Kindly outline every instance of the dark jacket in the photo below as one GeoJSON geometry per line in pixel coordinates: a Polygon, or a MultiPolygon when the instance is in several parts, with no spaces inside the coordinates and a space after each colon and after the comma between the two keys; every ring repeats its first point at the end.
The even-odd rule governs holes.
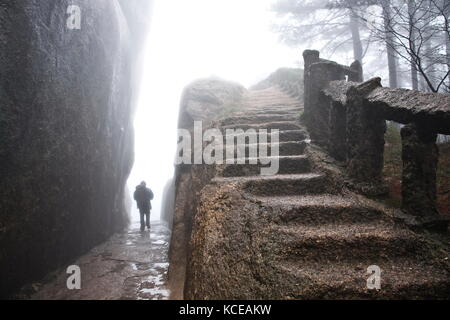
{"type": "Polygon", "coordinates": [[[151,205],[151,200],[152,200],[154,196],[152,191],[148,188],[138,185],[134,193],[134,198],[137,202],[137,206],[142,213],[149,213],[152,208],[151,205]]]}

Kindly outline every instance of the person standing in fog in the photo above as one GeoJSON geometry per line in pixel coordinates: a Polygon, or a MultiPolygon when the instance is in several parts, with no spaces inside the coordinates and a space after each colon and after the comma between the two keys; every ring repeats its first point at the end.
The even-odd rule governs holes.
{"type": "Polygon", "coordinates": [[[134,199],[137,203],[137,206],[140,212],[140,217],[141,231],[145,231],[145,225],[150,230],[150,210],[152,209],[151,204],[151,200],[153,200],[154,195],[150,188],[146,188],[146,182],[144,181],[139,185],[137,186],[134,195],[134,199]],[[145,220],[143,219],[145,214],[145,220]]]}

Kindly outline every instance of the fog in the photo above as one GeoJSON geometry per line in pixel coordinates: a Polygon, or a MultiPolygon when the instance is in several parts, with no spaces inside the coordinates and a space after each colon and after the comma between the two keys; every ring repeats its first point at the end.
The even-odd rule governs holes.
{"type": "MultiPolygon", "coordinates": [[[[140,181],[145,180],[155,194],[153,219],[159,219],[163,187],[173,174],[173,163],[176,145],[176,131],[179,102],[183,88],[195,79],[214,76],[239,82],[247,87],[258,82],[280,67],[303,67],[302,51],[308,48],[320,50],[321,57],[349,65],[355,58],[362,62],[365,79],[380,75],[384,86],[414,88],[426,91],[444,91],[444,86],[437,86],[448,83],[442,45],[447,40],[447,62],[450,52],[450,38],[444,38],[438,8],[434,16],[428,11],[428,18],[433,27],[421,31],[430,33],[427,41],[416,39],[410,40],[429,47],[423,60],[409,59],[408,41],[393,41],[392,37],[402,38],[411,20],[407,17],[408,9],[402,6],[403,18],[396,17],[389,27],[388,37],[383,30],[381,13],[396,9],[384,6],[387,2],[380,1],[379,5],[354,7],[351,12],[345,7],[334,9],[325,8],[327,1],[319,0],[304,1],[264,0],[155,0],[143,66],[143,78],[135,123],[136,141],[136,161],[128,183],[131,193],[140,181]],[[415,65],[418,61],[426,61],[426,65],[415,65]],[[311,7],[310,2],[321,8],[311,7]],[[417,70],[425,70],[417,76],[417,70]],[[353,17],[349,22],[349,11],[353,17]],[[281,23],[281,30],[275,27],[281,23]]],[[[138,214],[134,205],[133,218],[137,218],[138,214]]],[[[418,7],[419,12],[429,9],[418,7]]],[[[420,24],[416,24],[416,28],[425,28],[420,24]]]]}
{"type": "MultiPolygon", "coordinates": [[[[152,20],[144,61],[143,79],[135,122],[135,164],[128,182],[130,194],[141,180],[145,180],[154,193],[152,220],[158,220],[160,215],[163,187],[173,174],[173,164],[176,148],[176,132],[179,102],[183,88],[192,81],[198,78],[214,76],[236,81],[246,86],[252,85],[280,67],[296,67],[300,64],[301,51],[282,45],[278,40],[278,36],[271,31],[273,15],[269,8],[273,0],[192,0],[188,1],[176,0],[156,0],[154,4],[152,20]]],[[[135,203],[133,203],[132,218],[136,221],[139,217],[135,203]]]]}

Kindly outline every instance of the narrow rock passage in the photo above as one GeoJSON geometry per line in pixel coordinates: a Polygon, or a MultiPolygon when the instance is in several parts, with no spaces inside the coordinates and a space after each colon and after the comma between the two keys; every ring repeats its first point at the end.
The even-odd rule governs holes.
{"type": "Polygon", "coordinates": [[[162,223],[153,222],[150,229],[141,233],[139,223],[132,224],[128,231],[114,235],[106,242],[93,249],[73,263],[81,268],[81,290],[68,290],[66,284],[67,280],[70,275],[66,273],[66,269],[48,275],[42,283],[35,283],[22,289],[20,298],[27,299],[78,299],[94,300],[113,299],[146,299],[153,300],[168,299],[169,291],[166,287],[168,264],[168,251],[170,232],[162,223]]]}

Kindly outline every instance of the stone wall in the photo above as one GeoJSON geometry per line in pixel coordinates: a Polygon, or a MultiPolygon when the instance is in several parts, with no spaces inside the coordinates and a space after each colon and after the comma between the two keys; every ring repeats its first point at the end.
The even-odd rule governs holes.
{"type": "MultiPolygon", "coordinates": [[[[181,164],[176,167],[175,178],[175,199],[174,216],[165,216],[166,221],[172,220],[172,235],[169,253],[169,283],[172,299],[180,299],[184,298],[185,281],[188,265],[187,260],[190,249],[190,243],[192,227],[192,222],[197,212],[200,192],[215,174],[216,166],[199,164],[181,164]]],[[[178,128],[193,131],[194,121],[202,121],[204,130],[213,126],[214,122],[235,110],[240,101],[245,90],[241,85],[216,79],[205,79],[194,82],[184,90],[180,108],[179,123],[178,128]]]]}
{"type": "Polygon", "coordinates": [[[436,207],[436,179],[437,157],[436,137],[438,133],[448,134],[450,129],[450,96],[437,93],[426,93],[413,90],[382,88],[380,78],[374,78],[360,84],[362,71],[360,65],[356,62],[349,67],[343,66],[334,62],[321,60],[317,51],[306,50],[304,54],[305,64],[305,113],[303,119],[308,128],[313,142],[323,147],[336,159],[341,161],[345,167],[349,178],[349,185],[361,192],[370,195],[381,195],[388,192],[383,183],[383,168],[384,136],[386,129],[386,119],[407,125],[402,131],[403,145],[403,181],[402,185],[403,209],[425,224],[435,223],[445,229],[447,222],[441,223],[436,207]]]}
{"type": "MultiPolygon", "coordinates": [[[[331,101],[336,101],[341,105],[345,105],[345,90],[350,87],[345,83],[339,82],[347,79],[351,83],[355,83],[362,80],[362,69],[360,64],[356,61],[349,67],[337,63],[329,60],[321,59],[318,51],[314,50],[305,50],[303,54],[305,66],[304,77],[304,109],[303,120],[308,126],[312,142],[327,148],[330,144],[329,138],[331,135],[331,130],[336,130],[336,127],[330,128],[337,124],[330,121],[330,114],[332,108],[335,111],[341,107],[336,104],[332,106],[331,101]],[[329,86],[332,81],[335,86],[329,86]]],[[[338,151],[335,152],[338,159],[343,157],[338,155],[338,151]]]]}
{"type": "Polygon", "coordinates": [[[133,163],[133,134],[132,117],[136,95],[134,85],[137,81],[136,65],[147,25],[149,0],[80,0],[75,2],[66,0],[24,0],[1,2],[0,7],[0,197],[0,296],[5,297],[22,284],[40,278],[49,271],[69,263],[72,259],[108,238],[111,234],[127,225],[128,218],[124,205],[124,190],[126,181],[133,163]],[[69,30],[66,25],[68,4],[77,4],[81,10],[81,30],[69,30]]]}

